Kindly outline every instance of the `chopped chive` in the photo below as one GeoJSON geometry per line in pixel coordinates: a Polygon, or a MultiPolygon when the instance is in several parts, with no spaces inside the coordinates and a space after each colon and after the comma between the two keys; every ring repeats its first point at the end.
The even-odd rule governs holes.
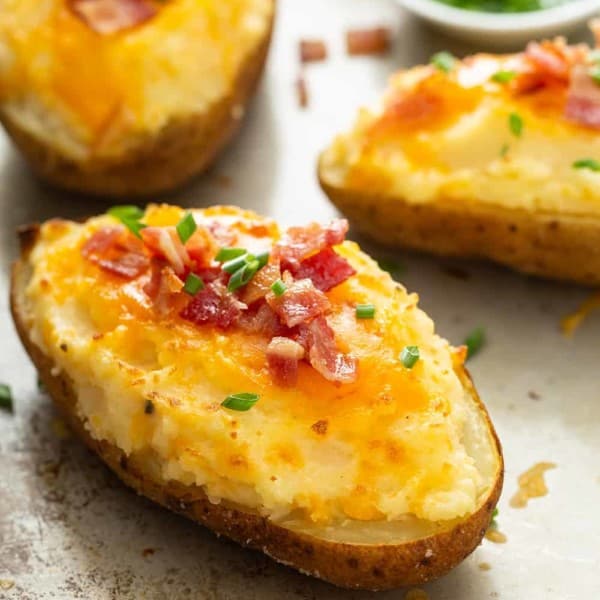
{"type": "Polygon", "coordinates": [[[492,513],[492,518],[494,519],[498,516],[499,512],[499,509],[496,507],[495,507],[492,513]]]}
{"type": "Polygon", "coordinates": [[[240,268],[247,264],[249,256],[246,252],[245,254],[239,256],[233,259],[226,262],[222,264],[222,270],[223,270],[231,274],[235,273],[240,268]]]}
{"type": "Polygon", "coordinates": [[[11,390],[9,386],[5,384],[0,384],[0,409],[2,409],[12,413],[13,411],[13,400],[11,390]]]}
{"type": "Polygon", "coordinates": [[[497,524],[496,517],[497,517],[499,513],[499,508],[495,507],[492,513],[490,523],[490,527],[493,528],[497,528],[497,524]]]}
{"type": "Polygon", "coordinates": [[[481,349],[484,344],[486,339],[484,327],[477,327],[468,335],[464,342],[467,347],[467,359],[469,359],[477,353],[481,349]]]}
{"type": "Polygon", "coordinates": [[[191,272],[187,277],[183,289],[183,291],[193,296],[197,294],[200,290],[204,288],[204,283],[202,278],[191,272]]]}
{"type": "Polygon", "coordinates": [[[508,82],[512,81],[517,74],[515,71],[507,70],[500,70],[493,74],[491,77],[492,80],[498,83],[503,84],[510,83],[508,82]]]}
{"type": "Polygon", "coordinates": [[[255,274],[257,269],[256,268],[252,268],[250,264],[247,263],[239,269],[234,273],[232,275],[228,283],[227,289],[232,292],[246,285],[252,278],[255,274]]]}
{"type": "Polygon", "coordinates": [[[404,270],[404,266],[398,262],[392,259],[384,258],[377,261],[379,266],[382,270],[386,271],[392,275],[392,276],[401,274],[404,270]]]}
{"type": "Polygon", "coordinates": [[[589,70],[589,74],[595,83],[600,85],[600,64],[599,66],[598,64],[590,69],[589,70]]]}
{"type": "Polygon", "coordinates": [[[452,70],[457,61],[457,59],[450,53],[446,51],[442,51],[433,55],[430,62],[434,66],[439,70],[443,72],[448,73],[452,70]]]}
{"type": "Polygon", "coordinates": [[[137,221],[130,219],[124,219],[126,218],[120,220],[135,236],[141,239],[141,230],[147,226],[139,221],[137,221]]]}
{"type": "Polygon", "coordinates": [[[153,400],[148,399],[145,403],[144,409],[144,413],[148,415],[150,415],[154,413],[154,405],[152,401],[153,400]]]}
{"type": "Polygon", "coordinates": [[[403,348],[401,354],[400,359],[403,365],[408,369],[412,369],[417,362],[420,358],[420,352],[418,346],[407,346],[403,348]]]}
{"type": "Polygon", "coordinates": [[[226,262],[238,257],[247,253],[247,252],[244,248],[223,247],[219,251],[215,257],[216,262],[226,262]]]}
{"type": "Polygon", "coordinates": [[[267,264],[269,259],[270,253],[267,251],[255,255],[256,260],[259,262],[259,268],[261,268],[267,264]]]}
{"type": "Polygon", "coordinates": [[[356,317],[359,319],[370,319],[374,318],[375,312],[376,310],[374,304],[357,304],[356,307],[356,317]]]}
{"type": "Polygon", "coordinates": [[[507,155],[509,150],[509,146],[508,144],[504,144],[501,148],[500,152],[500,156],[504,159],[507,155]]]}
{"type": "Polygon", "coordinates": [[[283,295],[287,288],[287,287],[284,282],[280,279],[278,279],[271,285],[271,289],[275,295],[279,297],[279,296],[283,295]]]}
{"type": "Polygon", "coordinates": [[[521,137],[523,130],[524,125],[523,120],[519,114],[515,113],[511,113],[509,116],[509,126],[510,130],[515,137],[521,137]]]}
{"type": "Polygon", "coordinates": [[[590,158],[583,158],[585,159],[580,159],[576,161],[571,166],[576,169],[588,169],[596,172],[600,171],[600,161],[590,158]]]}
{"type": "Polygon", "coordinates": [[[254,393],[247,393],[238,393],[227,396],[220,406],[237,411],[248,411],[259,399],[259,395],[254,393]]]}
{"type": "Polygon", "coordinates": [[[177,223],[176,228],[177,232],[182,243],[185,244],[190,238],[197,229],[197,225],[192,214],[189,212],[177,223]]]}
{"type": "Polygon", "coordinates": [[[119,205],[110,208],[106,213],[120,220],[127,219],[138,221],[144,216],[144,211],[140,207],[133,205],[119,205]]]}

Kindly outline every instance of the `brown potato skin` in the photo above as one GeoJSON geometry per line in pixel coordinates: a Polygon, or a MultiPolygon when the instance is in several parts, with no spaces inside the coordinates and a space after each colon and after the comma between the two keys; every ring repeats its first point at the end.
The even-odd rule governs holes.
{"type": "Polygon", "coordinates": [[[332,184],[328,179],[326,169],[321,163],[318,171],[320,185],[331,201],[353,224],[356,230],[381,243],[391,246],[411,248],[443,256],[487,259],[530,275],[591,286],[600,285],[600,221],[591,217],[578,217],[553,213],[543,213],[478,205],[467,205],[458,201],[441,198],[434,203],[412,204],[401,198],[376,193],[370,194],[332,184]]]}
{"type": "Polygon", "coordinates": [[[211,105],[205,112],[171,120],[156,135],[148,135],[138,143],[131,152],[112,160],[92,159],[84,163],[76,162],[33,136],[13,122],[0,110],[0,121],[39,177],[55,186],[79,193],[117,198],[124,197],[144,197],[173,190],[208,168],[240,128],[247,105],[253,94],[262,73],[268,52],[274,21],[274,13],[268,28],[261,42],[242,64],[237,77],[227,95],[211,105]]]}
{"type": "Polygon", "coordinates": [[[217,505],[211,503],[201,487],[184,485],[171,481],[158,480],[150,476],[144,457],[134,454],[127,456],[117,447],[108,442],[93,439],[76,412],[76,395],[71,381],[66,373],[52,374],[52,362],[30,338],[28,320],[21,301],[28,276],[26,258],[37,237],[38,228],[34,226],[21,230],[22,258],[13,265],[11,292],[11,311],[22,342],[39,372],[42,382],[74,432],[109,466],[126,485],[155,502],[245,546],[262,551],[277,561],[344,588],[376,591],[421,584],[445,574],[470,554],[480,543],[490,522],[492,513],[501,493],[504,469],[500,443],[488,415],[473,386],[465,369],[459,375],[484,417],[495,442],[500,465],[494,487],[476,512],[450,529],[431,536],[400,544],[353,544],[332,542],[283,528],[254,512],[225,501],[217,505]]]}

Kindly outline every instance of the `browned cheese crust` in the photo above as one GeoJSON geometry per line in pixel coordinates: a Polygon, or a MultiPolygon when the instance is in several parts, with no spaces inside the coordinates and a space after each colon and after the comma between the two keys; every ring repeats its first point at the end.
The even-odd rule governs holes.
{"type": "Polygon", "coordinates": [[[412,204],[399,197],[380,194],[370,194],[333,185],[328,181],[325,169],[319,168],[319,178],[321,187],[336,207],[349,218],[358,231],[381,243],[391,246],[411,248],[443,256],[488,259],[527,274],[591,286],[600,285],[600,221],[590,216],[580,217],[477,205],[471,205],[441,198],[434,203],[412,204]]]}
{"type": "Polygon", "coordinates": [[[249,101],[252,96],[262,73],[268,52],[272,32],[274,15],[261,42],[242,64],[238,76],[227,95],[211,105],[206,111],[186,118],[171,119],[157,134],[145,136],[130,153],[113,160],[103,160],[95,158],[85,163],[76,162],[22,129],[0,111],[0,121],[39,177],[54,185],[76,192],[94,195],[118,197],[147,196],[175,189],[209,167],[240,127],[249,101]]]}
{"type": "Polygon", "coordinates": [[[72,382],[66,373],[53,374],[51,361],[31,339],[28,317],[24,302],[24,292],[29,276],[26,258],[36,239],[37,227],[32,227],[21,230],[22,258],[13,265],[11,293],[11,310],[21,340],[38,370],[43,384],[73,430],[117,475],[126,485],[155,502],[247,547],[260,550],[280,562],[341,587],[374,590],[382,590],[423,583],[443,575],[458,564],[478,546],[491,520],[491,515],[500,495],[503,481],[503,467],[500,444],[488,415],[464,369],[461,375],[462,381],[483,416],[494,438],[501,465],[495,485],[478,511],[450,529],[428,537],[397,544],[357,544],[333,542],[281,527],[256,513],[224,501],[219,504],[211,504],[201,487],[184,485],[152,477],[143,457],[134,454],[127,456],[117,447],[109,442],[93,439],[76,410],[77,397],[72,382]]]}

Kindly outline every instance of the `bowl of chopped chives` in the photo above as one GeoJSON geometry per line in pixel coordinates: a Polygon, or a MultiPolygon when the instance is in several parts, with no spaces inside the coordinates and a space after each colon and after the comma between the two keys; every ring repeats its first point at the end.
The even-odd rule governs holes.
{"type": "Polygon", "coordinates": [[[397,0],[409,11],[438,28],[452,35],[483,46],[511,46],[520,45],[531,39],[540,39],[569,33],[600,12],[600,0],[397,0]]]}

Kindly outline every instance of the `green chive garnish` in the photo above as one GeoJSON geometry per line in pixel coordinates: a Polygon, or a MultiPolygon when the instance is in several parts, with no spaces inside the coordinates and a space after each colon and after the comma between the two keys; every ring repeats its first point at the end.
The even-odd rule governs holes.
{"type": "Polygon", "coordinates": [[[576,161],[571,166],[576,169],[588,169],[596,172],[600,171],[600,161],[590,158],[583,158],[585,159],[580,159],[576,161]]]}
{"type": "Polygon", "coordinates": [[[504,84],[508,83],[513,80],[517,73],[515,71],[505,70],[501,70],[494,73],[490,78],[497,83],[504,84]]]}
{"type": "Polygon", "coordinates": [[[486,338],[485,334],[485,330],[481,327],[476,327],[467,337],[464,342],[467,347],[467,359],[469,359],[477,353],[485,343],[486,338]]]}
{"type": "Polygon", "coordinates": [[[247,253],[245,249],[241,248],[229,248],[225,247],[220,249],[215,258],[216,262],[226,262],[231,260],[239,256],[243,255],[247,253]]]}
{"type": "Polygon", "coordinates": [[[13,400],[10,388],[7,384],[0,384],[0,409],[6,410],[12,413],[13,411],[13,400]]]}
{"type": "Polygon", "coordinates": [[[407,346],[403,348],[401,354],[400,359],[402,363],[407,369],[411,369],[416,364],[420,357],[420,352],[418,346],[407,346]]]}
{"type": "Polygon", "coordinates": [[[278,279],[271,285],[271,289],[275,295],[275,296],[279,297],[280,296],[286,291],[287,287],[284,282],[280,279],[278,279]]]}
{"type": "Polygon", "coordinates": [[[600,84],[600,65],[597,65],[589,69],[589,74],[596,84],[600,84]]]}
{"type": "Polygon", "coordinates": [[[253,263],[248,263],[243,266],[234,273],[232,275],[228,283],[227,289],[232,292],[246,285],[253,277],[258,269],[258,262],[253,260],[253,263]]]}
{"type": "Polygon", "coordinates": [[[177,232],[182,243],[185,244],[197,229],[197,226],[192,214],[188,212],[177,224],[176,227],[177,232]]]}
{"type": "Polygon", "coordinates": [[[511,113],[509,116],[509,126],[510,130],[515,137],[521,137],[523,130],[524,125],[522,119],[519,114],[515,113],[511,113]]]}
{"type": "Polygon", "coordinates": [[[248,411],[259,399],[259,395],[254,393],[237,393],[227,396],[226,399],[220,404],[224,407],[236,411],[248,411]]]}
{"type": "Polygon", "coordinates": [[[507,155],[509,150],[509,146],[508,144],[504,144],[501,148],[500,153],[500,155],[503,159],[507,155]]]}
{"type": "Polygon", "coordinates": [[[270,253],[267,251],[255,255],[255,257],[259,264],[259,268],[261,268],[267,264],[269,259],[270,253]]]}
{"type": "Polygon", "coordinates": [[[222,265],[222,269],[227,272],[231,274],[235,273],[238,270],[242,267],[247,264],[249,255],[246,253],[233,259],[226,262],[222,265]]]}
{"type": "Polygon", "coordinates": [[[194,273],[190,273],[187,277],[183,289],[183,291],[193,296],[197,294],[197,292],[204,288],[204,283],[202,279],[194,273]]]}
{"type": "Polygon", "coordinates": [[[106,213],[117,219],[131,231],[136,237],[141,238],[140,231],[147,226],[140,221],[144,214],[144,211],[139,207],[132,205],[122,205],[120,206],[115,206],[109,209],[106,213]]]}
{"type": "Polygon", "coordinates": [[[359,319],[372,319],[375,314],[375,306],[372,304],[357,304],[356,307],[356,317],[359,319]]]}
{"type": "Polygon", "coordinates": [[[119,205],[110,208],[106,213],[120,220],[125,219],[131,220],[138,221],[144,216],[144,211],[140,207],[133,205],[119,205]]]}
{"type": "Polygon", "coordinates": [[[446,51],[442,51],[433,55],[430,62],[434,66],[439,70],[443,72],[448,73],[452,70],[457,60],[452,54],[446,51]]]}

